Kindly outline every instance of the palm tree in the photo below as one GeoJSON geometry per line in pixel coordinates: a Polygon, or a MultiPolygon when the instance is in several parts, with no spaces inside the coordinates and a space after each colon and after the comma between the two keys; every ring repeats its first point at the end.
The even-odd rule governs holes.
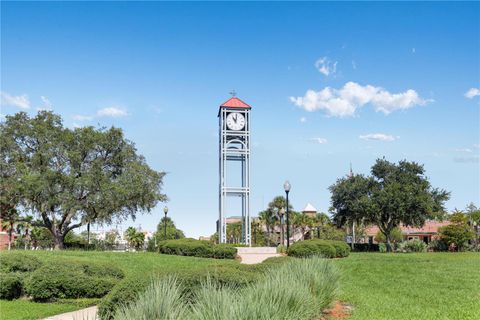
{"type": "Polygon", "coordinates": [[[236,223],[231,223],[227,224],[227,238],[230,239],[230,243],[240,243],[241,238],[242,234],[242,223],[240,222],[234,222],[236,223]]]}
{"type": "Polygon", "coordinates": [[[296,222],[300,229],[301,229],[301,233],[302,239],[303,241],[305,238],[305,233],[307,232],[307,228],[309,231],[312,227],[314,223],[313,219],[307,215],[302,213],[298,215],[297,220],[296,222]]]}
{"type": "Polygon", "coordinates": [[[258,218],[253,218],[255,219],[252,219],[251,223],[253,243],[255,245],[257,245],[257,241],[258,241],[257,237],[257,233],[260,227],[260,222],[258,218]]]}
{"type": "Polygon", "coordinates": [[[136,231],[136,232],[130,240],[132,245],[136,250],[140,250],[144,245],[145,239],[145,235],[144,233],[140,231],[136,231]]]}
{"type": "Polygon", "coordinates": [[[317,238],[320,238],[321,231],[325,225],[329,223],[330,221],[330,219],[328,215],[324,213],[320,212],[316,214],[315,220],[315,224],[317,228],[317,238]]]}
{"type": "Polygon", "coordinates": [[[31,216],[27,216],[21,220],[18,221],[16,227],[18,235],[19,234],[21,234],[24,241],[24,250],[27,250],[28,246],[30,243],[30,231],[32,227],[32,223],[33,217],[31,216]]]}
{"type": "Polygon", "coordinates": [[[274,212],[271,208],[267,208],[266,210],[260,212],[259,215],[259,220],[265,225],[267,233],[267,238],[268,246],[270,246],[271,242],[271,232],[275,223],[276,219],[276,216],[274,212]]]}
{"type": "Polygon", "coordinates": [[[11,208],[11,210],[8,210],[4,212],[2,212],[1,219],[2,229],[6,231],[8,234],[8,250],[11,250],[11,246],[13,237],[13,235],[18,218],[18,213],[16,209],[15,208],[11,208]]]}
{"type": "Polygon", "coordinates": [[[137,230],[133,227],[128,227],[125,232],[125,237],[129,244],[129,246],[133,246],[133,239],[134,239],[137,232],[137,230]]]}

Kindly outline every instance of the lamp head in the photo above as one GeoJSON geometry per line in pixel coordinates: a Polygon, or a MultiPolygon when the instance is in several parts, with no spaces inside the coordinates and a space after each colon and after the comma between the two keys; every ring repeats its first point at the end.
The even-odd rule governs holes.
{"type": "Polygon", "coordinates": [[[163,210],[166,215],[168,212],[168,208],[166,205],[163,210]]]}
{"type": "Polygon", "coordinates": [[[285,192],[289,193],[288,192],[290,191],[291,187],[291,186],[288,180],[286,182],[285,180],[284,187],[285,192]]]}

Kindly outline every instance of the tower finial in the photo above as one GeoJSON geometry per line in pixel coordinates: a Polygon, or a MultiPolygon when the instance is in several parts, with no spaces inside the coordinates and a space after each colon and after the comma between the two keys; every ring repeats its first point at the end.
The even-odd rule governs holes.
{"type": "Polygon", "coordinates": [[[350,178],[353,177],[352,163],[350,161],[350,171],[349,176],[350,178]]]}
{"type": "Polygon", "coordinates": [[[235,97],[237,93],[236,92],[234,89],[230,92],[228,93],[231,95],[233,96],[231,97],[235,97]]]}

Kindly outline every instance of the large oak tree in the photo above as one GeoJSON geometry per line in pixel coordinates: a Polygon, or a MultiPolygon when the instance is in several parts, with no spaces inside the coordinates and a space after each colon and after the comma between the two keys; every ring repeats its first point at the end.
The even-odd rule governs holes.
{"type": "Polygon", "coordinates": [[[423,166],[414,162],[402,161],[396,164],[383,159],[378,159],[371,169],[371,176],[355,175],[339,179],[329,188],[332,194],[331,200],[334,223],[341,225],[354,222],[377,225],[386,238],[387,250],[391,252],[392,231],[401,225],[418,227],[423,226],[427,218],[438,216],[438,213],[444,211],[443,203],[449,198],[449,193],[444,190],[433,188],[425,175],[425,171],[423,166]]]}
{"type": "MultiPolygon", "coordinates": [[[[0,136],[2,149],[1,172],[2,177],[1,188],[3,194],[14,193],[18,198],[12,197],[11,206],[31,209],[39,216],[42,223],[53,235],[56,250],[64,247],[64,237],[69,231],[91,222],[106,223],[131,217],[135,218],[138,211],[149,211],[160,201],[166,200],[166,196],[160,192],[164,173],[153,170],[147,165],[144,158],[138,154],[133,143],[125,139],[121,129],[113,127],[109,129],[89,127],[71,129],[64,127],[60,116],[48,111],[42,111],[32,118],[22,112],[7,117],[0,127],[0,136]]],[[[2,196],[2,209],[7,206],[3,203],[6,197],[2,196]]]]}

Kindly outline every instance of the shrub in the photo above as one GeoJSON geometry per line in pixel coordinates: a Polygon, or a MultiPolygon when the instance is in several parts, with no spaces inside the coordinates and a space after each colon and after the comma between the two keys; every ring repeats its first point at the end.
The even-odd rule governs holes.
{"type": "Polygon", "coordinates": [[[42,264],[39,259],[33,256],[22,253],[16,252],[10,252],[1,256],[0,263],[0,270],[7,273],[10,272],[31,272],[39,268],[42,264]]]}
{"type": "Polygon", "coordinates": [[[335,248],[336,252],[336,257],[340,258],[349,256],[351,250],[349,245],[343,241],[331,241],[331,245],[335,248]]]}
{"type": "Polygon", "coordinates": [[[381,243],[377,246],[379,247],[379,252],[383,253],[387,252],[387,248],[385,243],[381,243]]]}
{"type": "Polygon", "coordinates": [[[411,239],[413,240],[406,241],[399,243],[396,251],[399,252],[405,253],[416,252],[422,252],[426,251],[427,245],[423,241],[416,239],[411,239]]]}
{"type": "Polygon", "coordinates": [[[475,234],[474,233],[469,225],[465,223],[458,224],[453,224],[442,227],[439,230],[440,235],[441,239],[449,245],[455,245],[458,249],[458,251],[462,251],[466,243],[470,240],[474,239],[475,234]]]}
{"type": "Polygon", "coordinates": [[[115,266],[108,264],[100,264],[82,263],[81,265],[83,269],[83,271],[86,275],[94,277],[111,277],[115,278],[120,279],[124,277],[124,275],[123,271],[119,268],[115,266]]]}
{"type": "MultiPolygon", "coordinates": [[[[403,235],[401,229],[398,227],[396,227],[390,232],[391,242],[396,243],[400,243],[403,239],[403,235]]],[[[374,239],[379,243],[386,243],[386,238],[384,234],[380,231],[378,231],[374,239]]]]}
{"type": "Polygon", "coordinates": [[[430,250],[436,252],[447,251],[448,249],[448,244],[441,240],[432,240],[428,245],[428,250],[430,250]]]}
{"type": "Polygon", "coordinates": [[[142,275],[138,275],[138,276],[125,279],[115,286],[101,301],[98,306],[98,313],[99,317],[103,320],[112,319],[117,309],[124,306],[131,302],[135,301],[140,293],[144,292],[152,278],[149,276],[142,275]]]}
{"type": "Polygon", "coordinates": [[[285,245],[281,245],[281,244],[277,246],[277,253],[281,254],[285,254],[286,252],[286,247],[285,245]]]}
{"type": "Polygon", "coordinates": [[[59,263],[50,263],[39,268],[33,272],[31,276],[25,284],[25,292],[29,295],[36,301],[46,301],[61,298],[89,298],[102,297],[108,293],[115,285],[118,281],[116,277],[107,276],[107,271],[100,271],[101,265],[94,267],[101,276],[92,276],[86,273],[83,265],[76,263],[65,264],[59,263]]]}
{"type": "Polygon", "coordinates": [[[220,244],[216,245],[213,245],[213,258],[222,259],[234,259],[237,253],[237,249],[234,247],[230,245],[224,244],[220,244]]]}
{"type": "Polygon", "coordinates": [[[372,244],[368,243],[355,243],[354,246],[354,252],[378,252],[379,250],[379,244],[375,244],[373,242],[372,244]]]}
{"type": "Polygon", "coordinates": [[[0,274],[0,299],[12,300],[20,297],[22,293],[22,276],[18,273],[8,273],[4,274],[0,274]]]}
{"type": "Polygon", "coordinates": [[[234,246],[226,244],[222,244],[216,245],[206,241],[202,241],[189,238],[186,239],[168,240],[160,242],[158,250],[162,253],[167,254],[201,257],[209,258],[230,259],[234,259],[237,251],[234,246]]]}
{"type": "Polygon", "coordinates": [[[321,240],[316,239],[312,240],[299,241],[291,245],[288,250],[288,254],[292,256],[302,258],[316,256],[322,256],[326,258],[333,258],[337,256],[336,250],[334,246],[332,245],[332,241],[326,240],[321,240]]]}
{"type": "Polygon", "coordinates": [[[256,283],[241,289],[229,286],[219,286],[209,278],[201,284],[200,288],[195,292],[194,301],[189,303],[183,294],[183,282],[170,277],[153,282],[137,301],[123,308],[117,312],[114,318],[118,320],[151,319],[207,320],[224,319],[238,320],[249,319],[316,319],[320,317],[324,308],[331,304],[337,294],[338,280],[338,274],[332,264],[324,259],[316,257],[309,259],[291,259],[281,266],[278,272],[267,273],[256,283]]]}

